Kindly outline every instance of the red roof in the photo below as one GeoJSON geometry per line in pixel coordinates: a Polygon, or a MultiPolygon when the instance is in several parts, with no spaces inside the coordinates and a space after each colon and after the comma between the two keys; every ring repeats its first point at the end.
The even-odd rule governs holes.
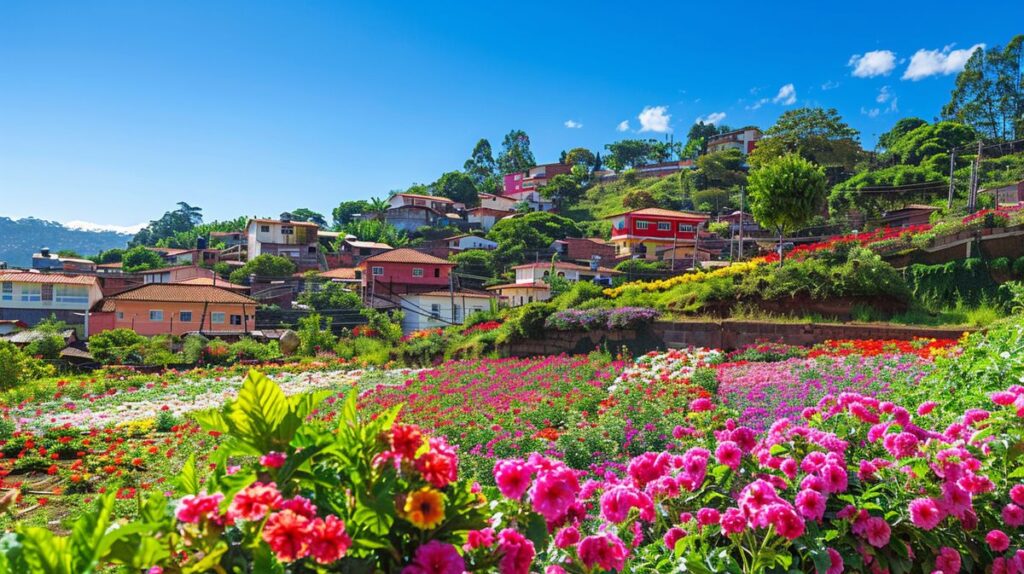
{"type": "Polygon", "coordinates": [[[237,290],[248,290],[249,287],[232,283],[226,280],[207,277],[198,277],[176,282],[176,284],[187,285],[200,285],[213,286],[226,289],[237,290]]]}
{"type": "Polygon", "coordinates": [[[23,271],[15,271],[13,272],[0,272],[0,282],[34,283],[49,284],[84,285],[90,286],[98,284],[98,280],[95,276],[77,275],[68,275],[52,273],[42,273],[23,271]]]}
{"type": "Polygon", "coordinates": [[[454,267],[455,263],[409,248],[400,248],[368,257],[362,261],[365,263],[415,263],[437,265],[450,265],[454,267]]]}
{"type": "Polygon", "coordinates": [[[604,217],[604,219],[626,215],[634,215],[658,217],[664,217],[688,219],[709,219],[710,215],[694,212],[687,212],[671,210],[659,208],[644,208],[641,209],[623,212],[604,217]]]}
{"type": "Polygon", "coordinates": [[[177,283],[153,283],[140,286],[107,298],[107,301],[149,301],[195,303],[252,304],[258,303],[255,299],[218,287],[202,285],[189,285],[177,283]]]}
{"type": "Polygon", "coordinates": [[[404,193],[395,194],[396,196],[426,199],[443,203],[454,203],[454,201],[450,199],[445,197],[425,195],[420,194],[404,193]]]}
{"type": "Polygon", "coordinates": [[[320,273],[319,276],[322,277],[334,279],[349,280],[355,280],[357,268],[336,268],[320,273]]]}

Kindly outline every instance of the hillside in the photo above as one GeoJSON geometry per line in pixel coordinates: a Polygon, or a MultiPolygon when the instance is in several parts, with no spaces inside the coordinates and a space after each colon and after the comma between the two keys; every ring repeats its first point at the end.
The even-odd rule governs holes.
{"type": "Polygon", "coordinates": [[[6,262],[9,267],[30,267],[32,254],[38,251],[40,247],[48,247],[54,252],[65,249],[72,250],[84,255],[91,255],[107,249],[124,247],[131,238],[131,235],[107,231],[87,231],[70,229],[57,222],[31,218],[16,220],[0,216],[0,261],[6,262]]]}
{"type": "Polygon", "coordinates": [[[685,196],[678,174],[662,178],[643,178],[631,184],[625,183],[621,178],[613,182],[593,184],[586,191],[583,198],[573,207],[564,211],[565,216],[579,222],[597,221],[602,222],[602,228],[611,225],[603,222],[603,218],[628,210],[623,205],[623,199],[632,192],[643,190],[651,194],[657,201],[658,205],[666,207],[678,207],[685,196]]]}

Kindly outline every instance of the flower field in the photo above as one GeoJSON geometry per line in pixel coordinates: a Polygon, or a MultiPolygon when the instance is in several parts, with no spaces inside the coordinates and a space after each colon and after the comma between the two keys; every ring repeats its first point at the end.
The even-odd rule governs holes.
{"type": "MultiPolygon", "coordinates": [[[[161,414],[131,423],[81,427],[26,424],[11,431],[2,453],[14,462],[4,486],[20,489],[22,499],[0,501],[15,512],[0,566],[41,563],[49,549],[67,548],[68,571],[87,571],[82,560],[154,573],[215,571],[264,572],[488,572],[515,573],[680,572],[789,573],[1024,572],[1024,446],[1023,327],[1011,324],[959,341],[834,341],[807,350],[766,344],[729,353],[697,349],[652,353],[627,362],[604,355],[451,361],[432,369],[381,374],[330,371],[225,377],[207,384],[231,399],[217,410],[181,411],[171,429],[159,430],[161,414]],[[79,519],[69,530],[33,527],[67,516],[79,519]],[[73,535],[82,529],[108,532],[110,545],[73,535]],[[44,488],[61,495],[45,497],[25,492],[44,488]],[[55,501],[70,492],[74,506],[55,501]],[[34,481],[14,482],[30,471],[34,481]]],[[[119,387],[115,394],[156,393],[205,396],[187,389],[198,377],[179,375],[165,385],[119,387]]],[[[96,409],[91,391],[73,398],[96,409]]],[[[23,417],[31,400],[23,399],[12,418],[23,417]]]]}

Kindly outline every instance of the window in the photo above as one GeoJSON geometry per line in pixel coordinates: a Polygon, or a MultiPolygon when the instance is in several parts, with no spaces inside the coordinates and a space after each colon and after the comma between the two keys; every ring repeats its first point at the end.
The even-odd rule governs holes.
{"type": "Polygon", "coordinates": [[[462,323],[462,319],[460,316],[460,308],[458,305],[454,305],[453,308],[453,315],[454,319],[453,320],[458,323],[462,323]]]}
{"type": "Polygon", "coordinates": [[[117,320],[124,320],[124,314],[122,311],[118,311],[117,310],[116,315],[117,320]]]}
{"type": "Polygon", "coordinates": [[[242,315],[238,315],[232,314],[230,317],[230,324],[236,326],[241,326],[243,322],[242,319],[242,315]]]}
{"type": "Polygon", "coordinates": [[[422,268],[413,268],[412,271],[412,276],[415,277],[423,277],[424,273],[422,268]]]}
{"type": "Polygon", "coordinates": [[[313,254],[314,254],[318,251],[316,251],[316,246],[309,246],[308,249],[308,253],[313,254]]]}
{"type": "Polygon", "coordinates": [[[440,320],[440,304],[431,304],[431,318],[435,320],[440,320]]]}
{"type": "Polygon", "coordinates": [[[670,231],[671,229],[671,224],[668,222],[658,222],[657,227],[658,231],[670,231]]]}
{"type": "Polygon", "coordinates": [[[188,323],[192,322],[192,311],[181,311],[179,314],[179,321],[183,323],[188,323]]]}
{"type": "Polygon", "coordinates": [[[36,284],[22,284],[20,291],[20,300],[24,302],[37,302],[41,300],[41,286],[36,284]]]}
{"type": "Polygon", "coordinates": [[[371,250],[368,248],[360,248],[359,251],[360,256],[368,256],[371,254],[371,250]]]}
{"type": "Polygon", "coordinates": [[[680,223],[678,226],[678,231],[681,232],[691,232],[694,230],[693,225],[680,223]]]}
{"type": "Polygon", "coordinates": [[[636,224],[636,228],[639,230],[647,230],[649,226],[649,222],[647,221],[637,221],[636,224]]]}
{"type": "Polygon", "coordinates": [[[0,300],[9,301],[13,299],[13,282],[3,282],[0,286],[0,300]]]}
{"type": "Polygon", "coordinates": [[[163,322],[163,310],[149,310],[149,320],[152,322],[163,322]]]}
{"type": "Polygon", "coordinates": [[[384,273],[384,268],[379,266],[376,266],[372,267],[372,275],[375,276],[382,276],[384,273]]]}
{"type": "Polygon", "coordinates": [[[270,231],[270,226],[268,225],[261,225],[260,228],[260,232],[265,233],[269,233],[270,231]]]}
{"type": "Polygon", "coordinates": [[[439,278],[440,276],[440,268],[435,268],[434,271],[434,276],[435,278],[439,278]]]}
{"type": "Polygon", "coordinates": [[[212,323],[217,324],[223,324],[225,321],[225,312],[211,312],[211,319],[212,323]]]}
{"type": "Polygon", "coordinates": [[[57,285],[55,288],[55,301],[59,303],[86,304],[89,302],[87,289],[84,287],[65,285],[57,285]]]}
{"type": "Polygon", "coordinates": [[[291,226],[282,226],[281,229],[281,234],[284,235],[294,235],[294,228],[291,226]]]}

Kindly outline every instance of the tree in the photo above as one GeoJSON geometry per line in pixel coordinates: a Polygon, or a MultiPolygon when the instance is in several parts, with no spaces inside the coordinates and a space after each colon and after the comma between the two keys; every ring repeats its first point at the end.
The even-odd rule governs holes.
{"type": "Polygon", "coordinates": [[[456,202],[462,203],[469,207],[473,207],[479,205],[479,198],[477,190],[472,179],[466,174],[462,172],[455,171],[445,173],[435,182],[431,186],[431,190],[434,195],[448,198],[456,202]]]}
{"type": "Polygon", "coordinates": [[[729,149],[710,153],[698,157],[696,161],[698,170],[697,177],[698,187],[702,189],[713,187],[728,188],[745,184],[747,179],[745,164],[746,158],[740,150],[734,149],[729,149]]]}
{"type": "Polygon", "coordinates": [[[374,197],[369,200],[367,211],[370,213],[374,214],[374,219],[379,220],[383,219],[384,213],[389,209],[390,205],[388,199],[374,197]]]}
{"type": "Polygon", "coordinates": [[[970,126],[950,121],[942,121],[935,124],[924,124],[897,138],[887,150],[901,165],[927,165],[930,169],[940,172],[946,172],[949,164],[949,150],[965,146],[977,140],[978,134],[970,126]]]}
{"type": "Polygon", "coordinates": [[[354,215],[366,213],[370,212],[370,203],[364,200],[356,200],[352,201],[344,201],[332,210],[332,216],[333,228],[337,230],[352,221],[354,215]]]}
{"type": "Polygon", "coordinates": [[[158,241],[174,236],[176,233],[188,231],[202,223],[202,209],[183,202],[179,202],[176,210],[167,212],[158,220],[151,221],[149,225],[138,232],[132,240],[130,245],[156,245],[158,241]]]}
{"type": "Polygon", "coordinates": [[[796,154],[789,154],[766,162],[750,173],[749,181],[749,201],[751,214],[761,227],[775,230],[779,236],[780,265],[782,260],[782,240],[785,235],[801,228],[819,211],[826,192],[827,179],[823,169],[796,154]]]}
{"type": "Polygon", "coordinates": [[[830,185],[847,178],[862,155],[858,131],[846,124],[835,109],[811,108],[800,108],[784,112],[774,125],[765,132],[766,137],[760,140],[757,146],[748,158],[750,165],[755,168],[790,153],[795,153],[816,164],[825,168],[830,185]]]}
{"type": "Polygon", "coordinates": [[[658,207],[658,201],[650,191],[643,189],[637,189],[627,193],[622,202],[625,208],[632,210],[655,207],[658,207]]]}
{"type": "Polygon", "coordinates": [[[567,218],[548,212],[532,212],[521,216],[502,219],[495,224],[488,233],[487,237],[499,243],[499,247],[503,244],[510,244],[516,241],[522,241],[528,249],[547,249],[553,241],[565,237],[581,237],[581,231],[575,222],[567,218]]]}
{"type": "Polygon", "coordinates": [[[141,245],[129,249],[123,254],[122,261],[123,265],[122,267],[125,272],[134,272],[160,268],[165,266],[163,259],[159,254],[141,245]]]}
{"type": "Polygon", "coordinates": [[[307,289],[300,294],[297,300],[300,304],[306,305],[315,310],[358,309],[362,306],[360,296],[346,287],[343,283],[333,282],[326,282],[321,284],[316,288],[307,289]]]}
{"type": "Polygon", "coordinates": [[[104,264],[121,262],[125,253],[124,249],[115,248],[107,250],[101,252],[92,258],[97,264],[104,264]]]}
{"type": "Polygon", "coordinates": [[[725,208],[730,208],[732,195],[729,191],[718,188],[710,188],[694,192],[691,197],[692,203],[702,211],[714,213],[719,213],[725,208]]]}
{"type": "Polygon", "coordinates": [[[592,171],[597,171],[601,170],[604,165],[603,160],[599,151],[595,154],[595,158],[592,171]]]}
{"type": "Polygon", "coordinates": [[[120,328],[105,331],[90,336],[88,343],[88,349],[95,359],[102,364],[141,364],[143,352],[147,339],[130,329],[120,328]]]}
{"type": "Polygon", "coordinates": [[[299,208],[291,212],[293,221],[311,222],[316,224],[322,228],[327,228],[327,223],[325,217],[319,213],[306,208],[299,208]]]}
{"type": "Polygon", "coordinates": [[[579,201],[583,194],[583,189],[575,178],[571,176],[563,174],[559,174],[551,178],[548,183],[539,189],[540,194],[544,197],[551,200],[559,210],[572,205],[579,201]]]}
{"type": "Polygon", "coordinates": [[[596,158],[594,154],[590,150],[580,147],[571,149],[565,153],[565,158],[563,163],[569,165],[581,165],[591,169],[595,166],[596,158]]]}
{"type": "Polygon", "coordinates": [[[464,171],[473,181],[478,193],[488,193],[495,194],[500,191],[501,183],[497,171],[497,164],[492,154],[492,147],[487,139],[480,139],[474,147],[470,158],[464,164],[464,171]]]}
{"type": "Polygon", "coordinates": [[[707,142],[715,136],[732,131],[731,128],[725,125],[719,125],[698,121],[693,124],[688,133],[687,142],[682,155],[691,158],[707,153],[707,142]]]}
{"type": "Polygon", "coordinates": [[[82,255],[77,252],[77,251],[69,249],[63,249],[58,251],[57,251],[56,255],[61,258],[82,258],[82,255]]]}
{"type": "Polygon", "coordinates": [[[491,250],[471,249],[450,255],[449,260],[456,263],[455,272],[460,274],[460,280],[464,286],[475,288],[481,288],[486,280],[478,278],[490,278],[496,276],[495,257],[491,250]]]}
{"type": "Polygon", "coordinates": [[[913,117],[899,119],[892,128],[878,137],[878,146],[884,150],[888,150],[894,143],[904,135],[920,127],[929,123],[921,118],[913,117]]]}
{"type": "Polygon", "coordinates": [[[523,172],[537,164],[530,148],[530,138],[523,130],[512,130],[503,138],[503,148],[497,159],[498,169],[501,175],[523,172]]]}
{"type": "Polygon", "coordinates": [[[238,284],[247,284],[251,274],[260,277],[290,277],[295,273],[296,267],[292,261],[284,257],[268,254],[262,254],[247,262],[241,267],[232,272],[230,276],[230,282],[238,284]]]}
{"type": "Polygon", "coordinates": [[[652,157],[653,151],[652,140],[625,139],[610,144],[606,144],[605,148],[609,153],[604,159],[605,163],[612,169],[619,171],[648,163],[652,157]]]}
{"type": "Polygon", "coordinates": [[[942,110],[943,117],[969,125],[985,138],[998,141],[1024,139],[1024,65],[1024,35],[1017,35],[1003,48],[995,46],[987,50],[980,48],[975,51],[957,77],[950,101],[942,110]]]}
{"type": "Polygon", "coordinates": [[[396,248],[406,246],[409,242],[408,234],[383,220],[354,220],[340,229],[341,234],[354,236],[361,241],[384,243],[396,248]]]}

